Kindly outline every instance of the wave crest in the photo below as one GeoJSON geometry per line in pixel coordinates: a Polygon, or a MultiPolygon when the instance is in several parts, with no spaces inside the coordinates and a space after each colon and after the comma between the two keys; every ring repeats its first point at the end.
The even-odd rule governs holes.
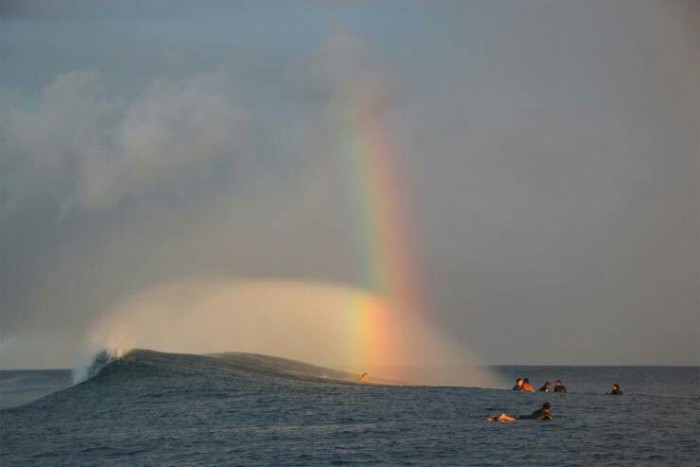
{"type": "Polygon", "coordinates": [[[86,367],[81,381],[96,383],[122,383],[128,381],[160,378],[200,378],[204,381],[209,379],[260,375],[296,379],[341,382],[358,382],[360,375],[349,372],[330,369],[294,360],[258,354],[235,352],[201,355],[166,353],[149,350],[135,349],[122,353],[103,350],[95,355],[90,365],[86,367]]]}
{"type": "Polygon", "coordinates": [[[87,362],[84,361],[73,370],[73,380],[75,384],[91,379],[99,374],[102,369],[112,362],[123,357],[126,353],[126,351],[119,348],[111,350],[104,349],[99,351],[88,358],[87,362]]]}

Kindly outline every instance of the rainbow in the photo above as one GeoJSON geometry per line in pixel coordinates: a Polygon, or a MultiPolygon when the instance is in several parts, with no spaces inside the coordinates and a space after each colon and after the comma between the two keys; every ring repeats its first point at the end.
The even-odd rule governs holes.
{"type": "Polygon", "coordinates": [[[401,153],[386,118],[381,90],[375,86],[357,85],[337,101],[340,126],[336,136],[337,150],[347,177],[351,201],[351,212],[358,249],[362,252],[360,269],[366,274],[366,284],[379,298],[365,298],[355,305],[356,335],[361,349],[356,361],[371,364],[395,365],[404,360],[408,337],[402,331],[403,317],[425,315],[428,310],[427,301],[421,286],[415,253],[415,243],[412,237],[413,228],[409,221],[406,197],[398,178],[398,158],[401,153]]]}
{"type": "Polygon", "coordinates": [[[216,352],[235,350],[281,356],[360,373],[370,372],[370,380],[377,376],[396,381],[417,382],[428,378],[411,373],[410,366],[427,368],[454,361],[454,355],[464,355],[430,325],[433,317],[420,277],[407,195],[399,182],[401,151],[386,117],[381,89],[364,84],[350,86],[348,91],[335,101],[337,131],[331,133],[336,158],[340,163],[348,194],[350,223],[353,227],[359,268],[363,275],[363,290],[336,284],[275,280],[236,281],[217,278],[201,278],[147,290],[131,298],[111,313],[115,318],[96,331],[96,340],[109,343],[111,348],[141,346],[165,351],[216,352]],[[152,331],[150,324],[167,322],[167,336],[162,333],[163,325],[152,331]],[[193,336],[205,336],[201,342],[193,336]]]}

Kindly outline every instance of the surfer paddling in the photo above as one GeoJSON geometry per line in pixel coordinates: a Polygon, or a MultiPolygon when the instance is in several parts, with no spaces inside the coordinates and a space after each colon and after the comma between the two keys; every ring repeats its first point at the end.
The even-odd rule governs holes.
{"type": "Polygon", "coordinates": [[[541,409],[535,410],[532,414],[528,415],[522,415],[517,417],[517,418],[504,413],[498,416],[491,416],[487,417],[487,421],[509,422],[513,422],[517,420],[536,420],[547,421],[552,419],[551,409],[551,405],[549,402],[545,402],[541,409]]]}

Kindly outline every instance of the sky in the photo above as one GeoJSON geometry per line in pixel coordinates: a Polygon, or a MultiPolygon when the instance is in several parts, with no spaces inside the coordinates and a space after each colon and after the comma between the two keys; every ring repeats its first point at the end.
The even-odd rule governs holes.
{"type": "MultiPolygon", "coordinates": [[[[410,321],[416,345],[408,360],[447,341],[474,362],[489,364],[700,365],[700,4],[696,1],[321,1],[275,2],[239,1],[64,2],[4,0],[0,8],[0,368],[67,368],[109,328],[133,335],[149,330],[137,344],[177,350],[241,351],[235,323],[245,324],[251,342],[285,341],[285,328],[316,342],[298,358],[324,354],[318,315],[306,316],[303,304],[332,309],[360,295],[396,302],[392,328],[410,321]],[[355,155],[383,144],[372,160],[385,170],[356,165],[355,155]],[[190,317],[174,326],[170,308],[190,317]],[[213,313],[210,293],[227,299],[213,313]],[[274,309],[289,320],[256,311],[274,309]]],[[[325,322],[340,337],[344,320],[325,322]]],[[[263,350],[284,352],[268,344],[263,350]]]]}

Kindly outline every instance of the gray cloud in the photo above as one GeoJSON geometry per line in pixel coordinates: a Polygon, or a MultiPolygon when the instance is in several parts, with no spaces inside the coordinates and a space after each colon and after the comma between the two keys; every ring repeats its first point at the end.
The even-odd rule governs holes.
{"type": "Polygon", "coordinates": [[[28,113],[16,108],[7,110],[6,137],[14,152],[5,156],[13,170],[4,172],[3,185],[8,186],[3,212],[11,209],[34,191],[43,191],[55,184],[65,193],[47,193],[52,196],[63,196],[62,206],[76,205],[85,210],[107,209],[132,194],[137,194],[153,182],[172,181],[195,166],[220,157],[230,157],[241,143],[248,116],[245,111],[234,108],[223,91],[223,77],[215,74],[201,75],[184,82],[157,81],[140,96],[128,103],[117,100],[107,100],[98,96],[99,74],[93,71],[76,71],[61,75],[42,91],[39,108],[28,113]],[[64,180],[55,180],[59,173],[64,180]]]}
{"type": "MultiPolygon", "coordinates": [[[[164,277],[167,269],[140,266],[156,236],[163,238],[169,235],[160,227],[173,206],[182,205],[183,198],[217,184],[216,173],[221,166],[231,167],[243,149],[250,114],[232,104],[223,73],[201,74],[185,80],[158,80],[131,100],[105,97],[100,74],[94,71],[74,71],[60,75],[42,90],[34,106],[21,105],[19,100],[4,99],[2,106],[3,151],[0,156],[0,184],[3,188],[0,201],[0,260],[2,264],[2,339],[24,348],[27,341],[40,342],[51,334],[54,341],[60,333],[80,334],[107,304],[146,281],[164,277]],[[149,206],[165,213],[155,219],[142,213],[149,206]],[[123,237],[133,238],[134,245],[120,245],[123,237]],[[132,231],[118,227],[124,222],[130,224],[132,231]],[[114,227],[119,233],[116,238],[107,233],[114,227]]],[[[166,251],[171,255],[181,255],[175,247],[166,251]]]]}

